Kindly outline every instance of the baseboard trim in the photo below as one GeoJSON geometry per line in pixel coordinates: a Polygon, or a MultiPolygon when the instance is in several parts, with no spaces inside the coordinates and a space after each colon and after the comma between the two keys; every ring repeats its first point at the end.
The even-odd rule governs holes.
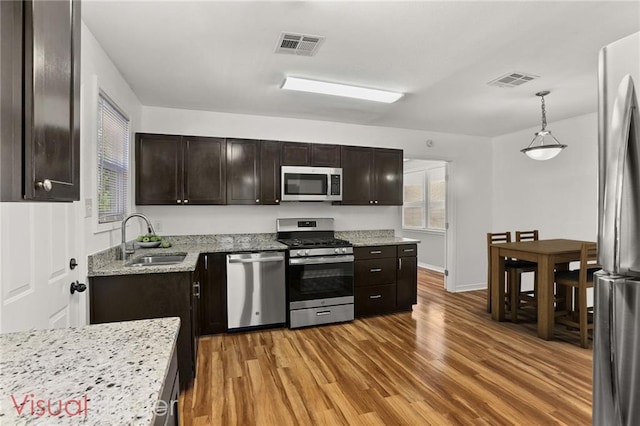
{"type": "Polygon", "coordinates": [[[457,285],[455,289],[455,292],[464,292],[481,290],[485,290],[488,288],[487,287],[486,283],[470,283],[472,284],[457,285]]]}
{"type": "Polygon", "coordinates": [[[418,267],[426,269],[441,273],[444,273],[444,268],[442,267],[440,267],[421,262],[418,262],[418,267]]]}

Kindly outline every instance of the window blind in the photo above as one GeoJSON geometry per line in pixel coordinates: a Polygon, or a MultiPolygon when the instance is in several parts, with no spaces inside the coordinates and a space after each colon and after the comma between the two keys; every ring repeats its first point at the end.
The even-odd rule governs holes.
{"type": "Polygon", "coordinates": [[[130,137],[129,120],[104,95],[100,94],[98,102],[98,133],[97,137],[98,165],[98,183],[97,187],[98,193],[98,223],[107,223],[121,220],[126,216],[127,204],[129,165],[129,141],[130,137]]]}

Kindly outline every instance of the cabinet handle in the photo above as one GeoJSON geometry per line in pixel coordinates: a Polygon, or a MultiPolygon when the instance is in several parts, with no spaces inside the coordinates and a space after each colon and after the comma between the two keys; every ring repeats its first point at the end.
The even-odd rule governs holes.
{"type": "Polygon", "coordinates": [[[380,268],[374,268],[370,269],[370,272],[380,272],[383,270],[380,268]]]}
{"type": "Polygon", "coordinates": [[[322,311],[316,312],[316,316],[320,316],[329,315],[331,314],[331,311],[329,310],[327,311],[322,311]]]}
{"type": "Polygon", "coordinates": [[[278,203],[281,201],[278,199],[276,199],[275,202],[278,203]]]}
{"type": "Polygon", "coordinates": [[[182,200],[176,200],[178,204],[181,204],[182,202],[182,200]]]}
{"type": "Polygon", "coordinates": [[[369,203],[372,204],[373,204],[373,200],[370,200],[369,203]]]}
{"type": "Polygon", "coordinates": [[[403,249],[403,252],[407,253],[408,252],[412,252],[415,250],[413,249],[403,249]]]}
{"type": "Polygon", "coordinates": [[[378,299],[382,297],[380,294],[376,294],[378,295],[370,295],[369,298],[372,299],[378,299]]]}
{"type": "Polygon", "coordinates": [[[374,251],[370,251],[370,254],[381,254],[381,250],[372,250],[374,251]]]}
{"type": "Polygon", "coordinates": [[[374,204],[378,204],[378,200],[376,200],[375,199],[374,204]]]}
{"type": "Polygon", "coordinates": [[[200,283],[198,282],[194,282],[193,285],[194,290],[194,294],[193,295],[198,298],[200,298],[200,283]]]}
{"type": "Polygon", "coordinates": [[[261,201],[258,199],[256,199],[256,203],[259,203],[261,201]]]}
{"type": "Polygon", "coordinates": [[[42,189],[47,192],[50,192],[52,189],[52,181],[49,179],[45,179],[42,181],[36,182],[35,187],[37,189],[42,189]]]}
{"type": "Polygon", "coordinates": [[[187,204],[189,201],[190,200],[187,199],[183,200],[183,204],[187,204]]]}
{"type": "Polygon", "coordinates": [[[403,269],[402,268],[402,258],[398,258],[399,262],[399,270],[403,269]]]}

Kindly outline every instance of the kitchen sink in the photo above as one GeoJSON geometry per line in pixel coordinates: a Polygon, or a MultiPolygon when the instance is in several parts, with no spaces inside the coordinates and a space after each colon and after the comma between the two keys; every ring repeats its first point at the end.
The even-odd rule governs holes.
{"type": "Polygon", "coordinates": [[[181,263],[186,257],[186,253],[180,253],[178,254],[170,254],[147,255],[136,258],[131,260],[124,265],[126,266],[144,266],[165,265],[169,265],[181,263]]]}

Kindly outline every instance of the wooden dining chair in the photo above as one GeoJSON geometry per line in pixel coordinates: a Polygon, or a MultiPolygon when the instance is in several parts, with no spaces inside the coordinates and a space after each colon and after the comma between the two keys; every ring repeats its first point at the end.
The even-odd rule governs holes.
{"type": "MultiPolygon", "coordinates": [[[[501,233],[487,233],[487,243],[488,261],[487,302],[487,312],[491,314],[492,308],[491,276],[491,244],[498,243],[507,243],[511,242],[511,232],[503,232],[501,233]]],[[[506,262],[505,265],[505,271],[507,272],[507,276],[506,287],[507,287],[506,296],[507,299],[505,303],[509,301],[510,292],[511,286],[511,280],[506,262]]]]}
{"type": "MultiPolygon", "coordinates": [[[[511,259],[506,262],[512,274],[511,284],[512,288],[510,295],[511,316],[512,322],[518,322],[518,313],[520,309],[521,303],[533,307],[533,314],[535,318],[537,307],[537,302],[536,298],[537,290],[537,263],[528,261],[515,259],[511,259]],[[521,291],[522,273],[534,272],[534,286],[533,290],[521,291]]],[[[539,238],[539,230],[532,230],[530,231],[516,231],[516,242],[525,241],[537,241],[539,238]]]]}
{"type": "Polygon", "coordinates": [[[594,272],[602,268],[597,262],[597,247],[596,243],[584,243],[581,247],[580,266],[578,270],[562,271],[555,272],[555,281],[558,286],[565,286],[573,295],[573,303],[568,302],[565,311],[556,317],[556,323],[565,325],[569,328],[579,329],[581,347],[586,348],[588,344],[588,331],[593,329],[593,306],[587,306],[587,289],[594,287],[594,272]]]}

